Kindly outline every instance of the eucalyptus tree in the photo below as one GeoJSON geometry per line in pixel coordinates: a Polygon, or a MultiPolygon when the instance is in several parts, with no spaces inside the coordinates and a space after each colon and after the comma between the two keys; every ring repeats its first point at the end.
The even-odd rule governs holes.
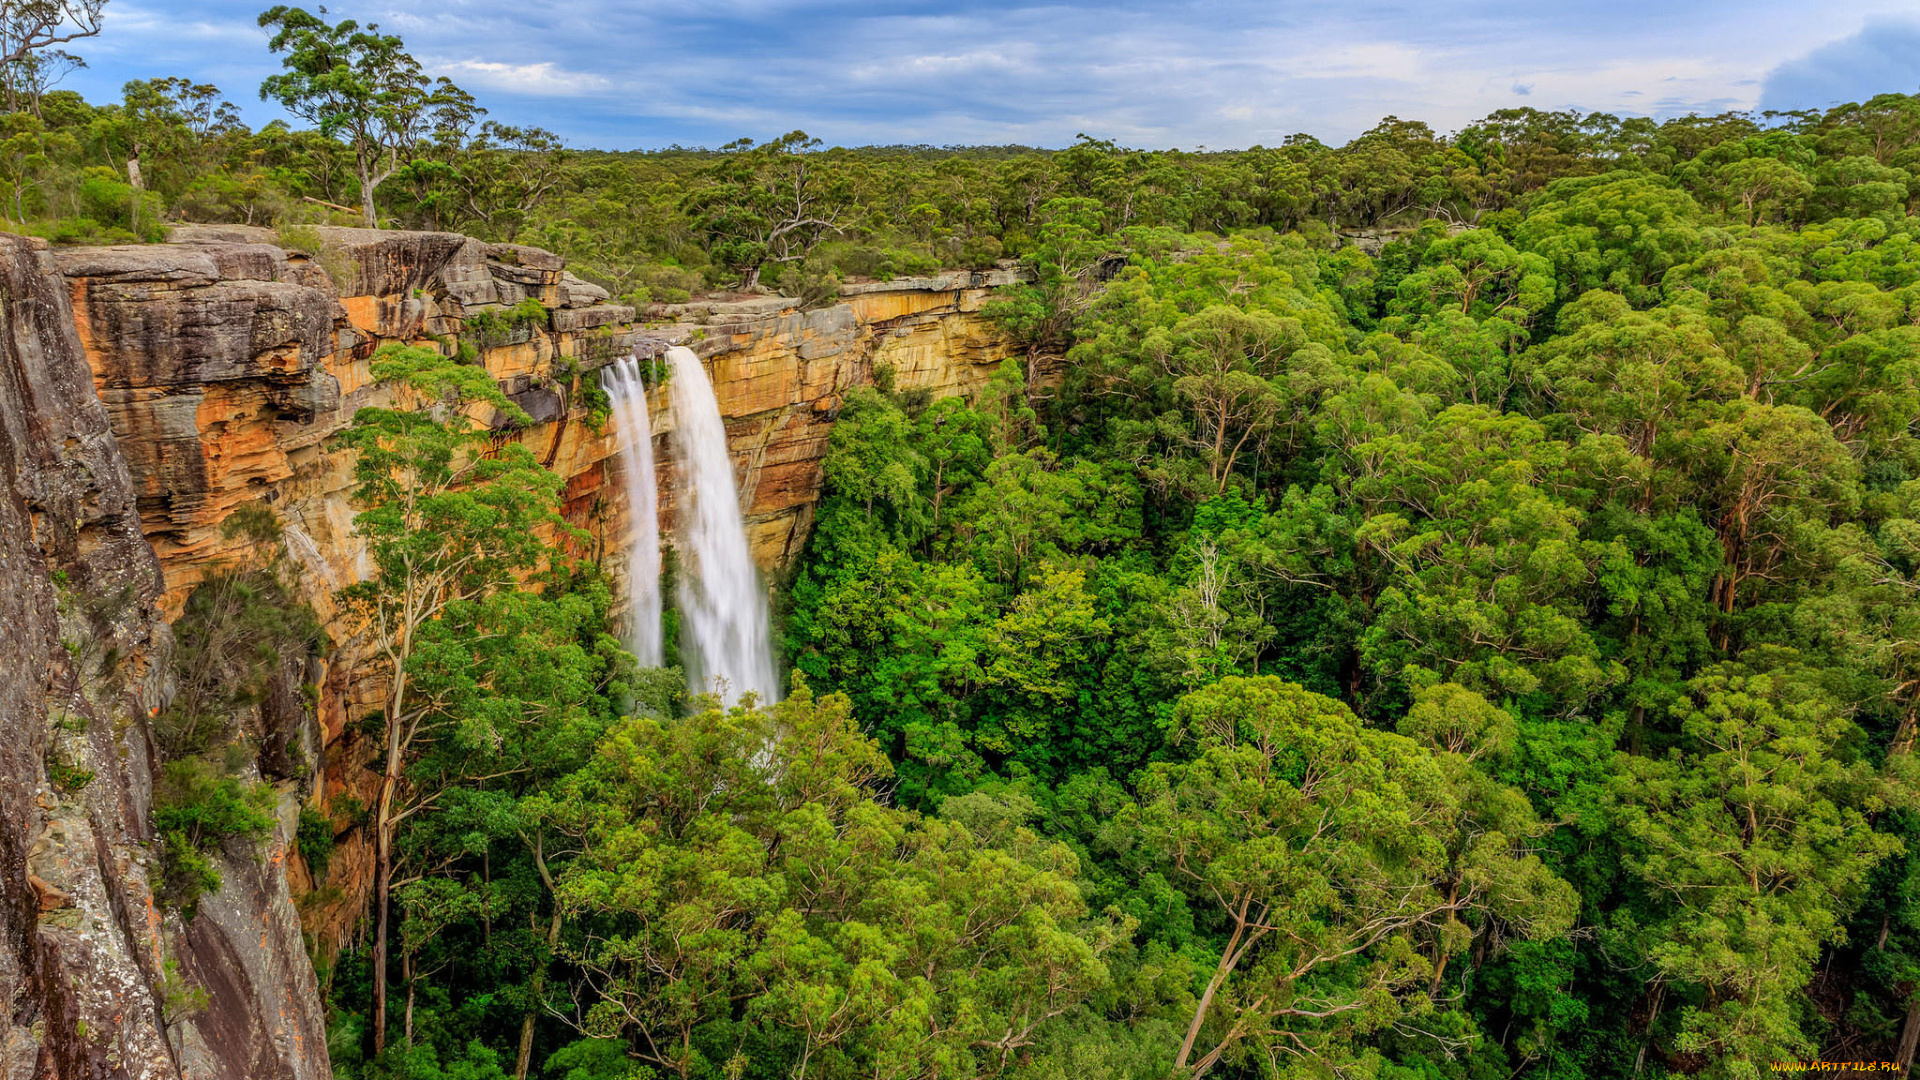
{"type": "Polygon", "coordinates": [[[547,724],[586,692],[588,659],[565,644],[579,633],[579,613],[526,582],[563,560],[549,537],[564,526],[557,513],[561,479],[541,466],[523,443],[489,447],[490,418],[525,419],[482,368],[458,363],[429,348],[389,345],[374,355],[374,378],[393,385],[402,406],[361,408],[340,442],[356,452],[356,534],[364,540],[374,573],[340,595],[356,631],[350,645],[365,654],[383,687],[377,721],[379,784],[369,820],[375,852],[373,970],[375,1052],[386,1040],[390,906],[396,874],[396,839],[402,824],[432,808],[450,788],[477,783],[492,770],[512,772],[526,765],[501,756],[505,729],[528,723],[547,724]]]}
{"type": "Polygon", "coordinates": [[[106,0],[0,0],[0,66],[14,65],[54,46],[96,36],[102,31],[106,0]]]}
{"type": "MultiPolygon", "coordinates": [[[[1445,1026],[1431,1023],[1445,958],[1470,940],[1472,920],[1499,917],[1526,939],[1549,939],[1570,927],[1575,907],[1573,893],[1529,848],[1541,829],[1524,800],[1473,774],[1471,755],[1504,751],[1504,721],[1480,702],[1470,731],[1415,717],[1410,731],[1423,741],[1367,728],[1340,703],[1271,676],[1225,679],[1180,700],[1175,736],[1195,742],[1192,761],[1155,764],[1141,775],[1137,827],[1184,892],[1213,912],[1225,931],[1217,964],[1198,994],[1173,1064],[1178,1075],[1195,1076],[1238,1061],[1255,1070],[1276,1070],[1279,1061],[1303,1059],[1331,1069],[1354,1057],[1366,1035],[1388,1029],[1423,1033],[1445,1046],[1445,1026]]],[[[1435,700],[1435,711],[1458,710],[1461,702],[1435,700]]]]}
{"type": "Polygon", "coordinates": [[[412,162],[436,127],[446,125],[450,114],[473,111],[473,99],[446,78],[430,79],[398,36],[379,33],[379,25],[346,20],[334,24],[299,7],[279,5],[259,15],[259,26],[275,31],[268,48],[280,56],[285,72],[267,77],[261,84],[261,99],[275,101],[328,136],[344,140],[352,148],[360,189],[362,217],[367,228],[380,228],[376,199],[378,186],[412,162]]]}
{"type": "Polygon", "coordinates": [[[766,265],[800,262],[826,237],[843,232],[850,222],[853,208],[850,189],[819,150],[820,141],[799,130],[757,145],[747,138],[723,146],[721,156],[706,170],[703,183],[688,193],[680,207],[705,237],[715,261],[738,272],[745,287],[756,288],[766,265]]]}

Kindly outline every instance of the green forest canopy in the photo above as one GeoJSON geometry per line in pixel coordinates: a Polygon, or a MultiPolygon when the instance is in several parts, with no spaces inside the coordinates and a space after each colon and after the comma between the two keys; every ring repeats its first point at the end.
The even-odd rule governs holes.
{"type": "MultiPolygon", "coordinates": [[[[1911,1061],[1920,1030],[1920,869],[1913,764],[1920,685],[1920,98],[1893,93],[1819,113],[1642,119],[1509,109],[1446,137],[1395,117],[1337,149],[1306,138],[1229,153],[1135,151],[1087,137],[1069,148],[822,148],[806,137],[634,155],[569,151],[544,132],[487,124],[473,98],[419,73],[398,41],[280,8],[265,16],[288,70],[262,89],[317,126],[246,129],[215,88],[160,79],[101,106],[15,78],[0,165],[11,225],[71,243],[158,238],[170,219],[301,226],[359,219],[541,244],[636,302],[759,283],[823,303],[842,280],[1020,259],[1032,277],[990,305],[1019,350],[979,394],[933,402],[878,377],[839,413],[813,538],[778,598],[792,693],[772,710],[681,698],[675,673],[636,671],[607,634],[608,591],[596,570],[527,540],[559,486],[524,455],[481,462],[456,411],[365,410],[353,429],[377,575],[345,600],[372,614],[438,587],[444,612],[393,665],[417,691],[362,726],[401,767],[391,800],[302,824],[310,862],[347,829],[376,828],[389,853],[377,926],[323,966],[335,1067],[345,1077],[761,1078],[1752,1077],[1798,1059],[1911,1061]],[[448,580],[433,569],[473,549],[498,571],[448,580]]],[[[185,742],[163,822],[193,884],[204,844],[258,832],[244,792],[219,778],[204,724],[185,742]]],[[[242,616],[287,600],[271,569],[253,569],[190,609],[195,657],[231,618],[257,639],[304,641],[302,625],[242,616]]],[[[403,348],[376,369],[431,398],[498,394],[455,358],[403,348]]]]}

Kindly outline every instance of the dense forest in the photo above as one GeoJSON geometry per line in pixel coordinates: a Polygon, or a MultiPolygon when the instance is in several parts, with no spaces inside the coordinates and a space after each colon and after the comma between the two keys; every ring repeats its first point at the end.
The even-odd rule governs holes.
{"type": "MultiPolygon", "coordinates": [[[[979,395],[930,401],[877,374],[839,413],[812,540],[775,595],[788,695],[771,708],[686,695],[677,671],[637,670],[612,637],[606,580],[532,526],[555,517],[560,482],[528,454],[481,454],[460,410],[363,410],[352,430],[374,575],[341,598],[382,630],[394,686],[366,726],[396,779],[378,807],[334,806],[302,817],[302,854],[319,866],[342,830],[376,829],[393,867],[351,948],[321,963],[337,1074],[355,1080],[1328,1077],[1471,1080],[1757,1076],[1795,1059],[1911,1061],[1920,1035],[1920,429],[1920,96],[1889,94],[1822,112],[1649,119],[1507,109],[1449,135],[1394,117],[1338,148],[1306,136],[1234,152],[1135,151],[1087,136],[1068,148],[822,147],[801,133],[707,150],[575,151],[545,131],[503,125],[377,30],[279,7],[260,18],[284,70],[259,90],[305,122],[248,129],[218,89],[177,77],[128,84],[122,102],[88,103],[56,82],[76,60],[41,43],[8,62],[0,183],[10,228],[69,244],[158,241],[172,221],[262,224],[297,247],[322,223],[447,230],[547,247],[630,303],[757,288],[826,304],[842,282],[1017,260],[1029,278],[989,304],[1016,350],[979,395]]],[[[160,722],[171,761],[155,810],[177,912],[217,882],[201,854],[270,825],[245,785],[222,772],[221,709],[249,691],[246,659],[314,641],[262,521],[262,558],[200,587],[177,628],[190,689],[160,722]]],[[[395,349],[378,369],[437,400],[506,402],[481,370],[428,349],[395,349]]]]}

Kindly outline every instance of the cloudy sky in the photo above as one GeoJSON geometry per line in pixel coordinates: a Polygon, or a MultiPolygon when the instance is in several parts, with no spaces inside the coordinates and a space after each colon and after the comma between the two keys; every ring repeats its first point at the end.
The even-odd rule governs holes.
{"type": "MultiPolygon", "coordinates": [[[[1522,105],[1659,116],[1730,109],[1820,107],[1889,90],[1920,91],[1920,0],[1635,0],[1574,4],[1542,0],[1353,0],[1337,4],[1299,0],[894,0],[884,3],[759,0],[330,0],[332,16],[372,21],[401,36],[432,73],[447,75],[477,95],[497,120],[545,125],[576,145],[619,149],[707,145],[801,128],[832,143],[1065,144],[1082,132],[1139,147],[1231,147],[1276,143],[1295,131],[1341,143],[1390,113],[1452,130],[1495,109],[1522,105]]],[[[126,79],[180,74],[220,85],[256,125],[277,114],[258,100],[258,81],[276,68],[254,19],[264,0],[109,0],[107,32],[76,47],[92,66],[64,83],[97,101],[115,98],[126,79]]]]}

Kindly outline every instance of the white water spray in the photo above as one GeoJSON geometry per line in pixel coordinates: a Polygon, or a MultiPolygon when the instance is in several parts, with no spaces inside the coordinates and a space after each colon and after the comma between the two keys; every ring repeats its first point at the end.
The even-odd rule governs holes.
{"type": "Polygon", "coordinates": [[[778,700],[771,645],[767,601],[750,555],[725,429],[710,380],[700,360],[690,349],[675,346],[666,353],[671,365],[670,393],[675,421],[673,445],[680,481],[681,569],[677,591],[683,626],[682,653],[694,691],[719,690],[731,701],[752,690],[764,705],[778,700]]]}
{"type": "Polygon", "coordinates": [[[663,663],[660,535],[659,531],[657,483],[648,404],[638,355],[629,355],[608,369],[603,382],[615,415],[618,434],[626,444],[621,452],[629,510],[628,568],[630,601],[628,645],[642,667],[658,667],[663,663]]]}

